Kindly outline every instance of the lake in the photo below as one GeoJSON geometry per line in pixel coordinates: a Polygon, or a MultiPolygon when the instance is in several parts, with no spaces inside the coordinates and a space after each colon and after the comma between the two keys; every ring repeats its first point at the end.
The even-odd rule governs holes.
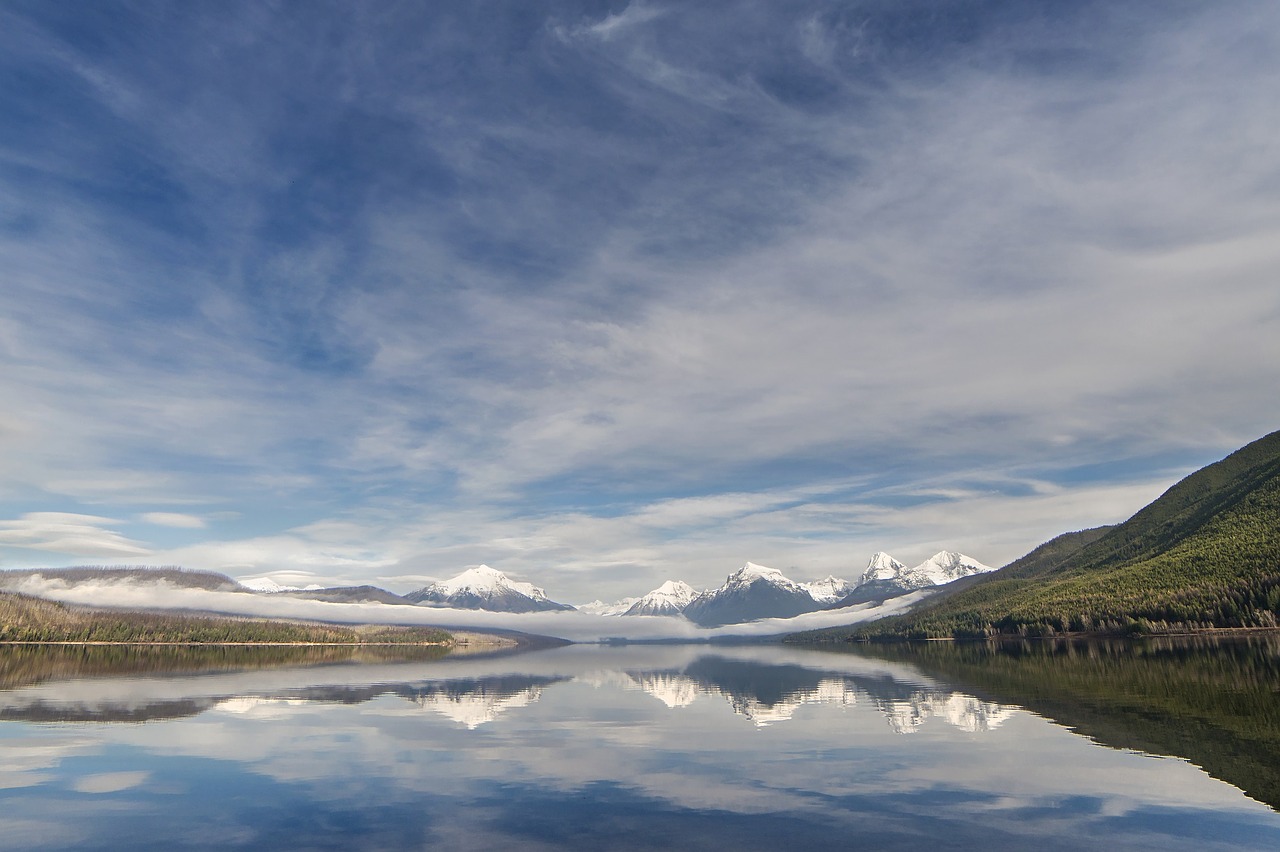
{"type": "Polygon", "coordinates": [[[0,847],[7,849],[287,848],[292,849],[1037,849],[1280,849],[1280,646],[1271,639],[895,646],[828,651],[786,646],[571,646],[489,656],[339,649],[0,648],[0,847]]]}

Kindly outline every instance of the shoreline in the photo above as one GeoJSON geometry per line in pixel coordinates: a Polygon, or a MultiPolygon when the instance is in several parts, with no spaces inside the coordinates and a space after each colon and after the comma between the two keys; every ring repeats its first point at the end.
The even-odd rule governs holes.
{"type": "Polygon", "coordinates": [[[518,646],[518,641],[507,637],[470,631],[453,634],[454,638],[448,641],[353,642],[295,641],[120,641],[98,640],[0,640],[0,648],[11,646],[111,647],[334,647],[351,648],[374,647],[396,647],[419,648],[435,647],[464,649],[469,648],[501,648],[518,646]]]}
{"type": "Polygon", "coordinates": [[[1126,640],[1130,641],[1163,638],[1185,638],[1201,636],[1222,637],[1268,634],[1280,634],[1280,625],[1272,627],[1213,627],[1161,632],[1127,633],[1101,632],[1063,632],[1047,635],[998,634],[991,636],[965,637],[931,637],[919,638],[897,637],[869,638],[848,638],[813,640],[792,639],[784,636],[783,644],[796,645],[868,645],[937,642],[963,643],[970,642],[1050,641],[1073,640],[1126,640]]]}
{"type": "Polygon", "coordinates": [[[450,642],[271,642],[237,641],[213,642],[191,641],[111,641],[89,640],[0,640],[0,646],[95,646],[182,647],[452,647],[466,643],[450,642]]]}

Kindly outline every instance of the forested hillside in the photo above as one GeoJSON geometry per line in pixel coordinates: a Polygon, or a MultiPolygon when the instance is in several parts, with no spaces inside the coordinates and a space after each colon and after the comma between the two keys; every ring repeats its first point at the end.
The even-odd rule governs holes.
{"type": "Polygon", "coordinates": [[[999,635],[1043,636],[1067,632],[1134,633],[1163,632],[1214,627],[1275,627],[1280,610],[1280,435],[1277,431],[1184,479],[1119,527],[1062,536],[1000,570],[975,579],[966,587],[903,616],[846,627],[795,635],[793,641],[819,641],[987,637],[999,635]]]}
{"type": "Polygon", "coordinates": [[[82,609],[18,594],[0,593],[0,642],[63,642],[67,641],[161,643],[325,643],[329,644],[430,643],[447,643],[453,640],[447,632],[431,627],[347,626],[285,621],[82,609]]]}

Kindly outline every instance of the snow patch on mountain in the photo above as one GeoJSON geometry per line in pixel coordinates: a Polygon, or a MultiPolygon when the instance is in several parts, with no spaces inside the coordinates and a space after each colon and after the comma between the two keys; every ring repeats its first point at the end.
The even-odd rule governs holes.
{"type": "MultiPolygon", "coordinates": [[[[961,553],[944,550],[912,569],[912,576],[929,585],[941,585],[961,578],[991,571],[995,569],[961,553]]],[[[917,587],[923,589],[923,585],[917,587]]]]}
{"type": "Polygon", "coordinates": [[[885,581],[892,582],[904,589],[911,590],[945,584],[964,577],[991,571],[995,569],[963,554],[951,551],[942,551],[917,566],[908,568],[902,563],[885,553],[879,552],[872,557],[857,585],[861,586],[872,581],[885,581]]]}
{"type": "Polygon", "coordinates": [[[774,587],[791,591],[802,591],[808,594],[807,588],[803,585],[789,579],[779,570],[756,564],[748,561],[743,568],[728,576],[725,583],[715,592],[723,592],[748,587],[762,582],[774,587]]]}
{"type": "Polygon", "coordinates": [[[854,590],[855,585],[848,581],[829,575],[827,578],[803,584],[815,601],[822,603],[833,603],[842,599],[854,590]]]}
{"type": "Polygon", "coordinates": [[[511,590],[536,600],[544,601],[548,600],[544,590],[529,583],[511,580],[502,572],[485,565],[481,565],[475,568],[471,568],[448,580],[436,583],[432,586],[438,593],[449,596],[467,593],[482,596],[505,590],[511,590]]]}
{"type": "Polygon", "coordinates": [[[529,583],[512,580],[502,572],[485,565],[467,570],[448,580],[438,582],[405,596],[408,600],[421,604],[502,612],[520,612],[562,610],[572,610],[573,607],[550,600],[542,589],[529,583]]]}
{"type": "Polygon", "coordinates": [[[598,599],[589,603],[577,605],[577,610],[586,614],[609,616],[619,616],[624,614],[640,599],[631,595],[613,603],[606,603],[598,599]]]}
{"type": "Polygon", "coordinates": [[[638,599],[623,613],[628,616],[651,615],[660,615],[671,616],[680,615],[683,611],[700,593],[686,582],[668,580],[659,587],[638,599]]]}
{"type": "Polygon", "coordinates": [[[255,592],[275,594],[280,592],[309,591],[324,589],[323,585],[311,584],[304,587],[281,585],[269,577],[260,577],[246,580],[237,580],[241,586],[255,592]]]}
{"type": "Polygon", "coordinates": [[[860,586],[872,581],[883,580],[889,581],[898,579],[909,571],[906,565],[884,552],[874,553],[856,584],[860,586]]]}

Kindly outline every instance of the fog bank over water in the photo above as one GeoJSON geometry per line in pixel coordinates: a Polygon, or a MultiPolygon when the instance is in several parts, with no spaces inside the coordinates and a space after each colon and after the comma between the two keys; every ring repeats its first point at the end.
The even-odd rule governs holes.
{"type": "Polygon", "coordinates": [[[399,605],[325,602],[292,598],[175,587],[167,584],[105,583],[81,583],[71,586],[61,581],[32,576],[14,587],[22,593],[72,604],[131,609],[195,610],[237,615],[350,623],[425,625],[453,628],[512,630],[582,642],[610,639],[646,640],[675,639],[699,640],[717,637],[762,636],[853,623],[900,612],[929,594],[924,591],[903,596],[876,607],[860,606],[810,613],[789,619],[772,619],[714,628],[700,628],[680,616],[612,617],[579,612],[505,613],[399,605]]]}

